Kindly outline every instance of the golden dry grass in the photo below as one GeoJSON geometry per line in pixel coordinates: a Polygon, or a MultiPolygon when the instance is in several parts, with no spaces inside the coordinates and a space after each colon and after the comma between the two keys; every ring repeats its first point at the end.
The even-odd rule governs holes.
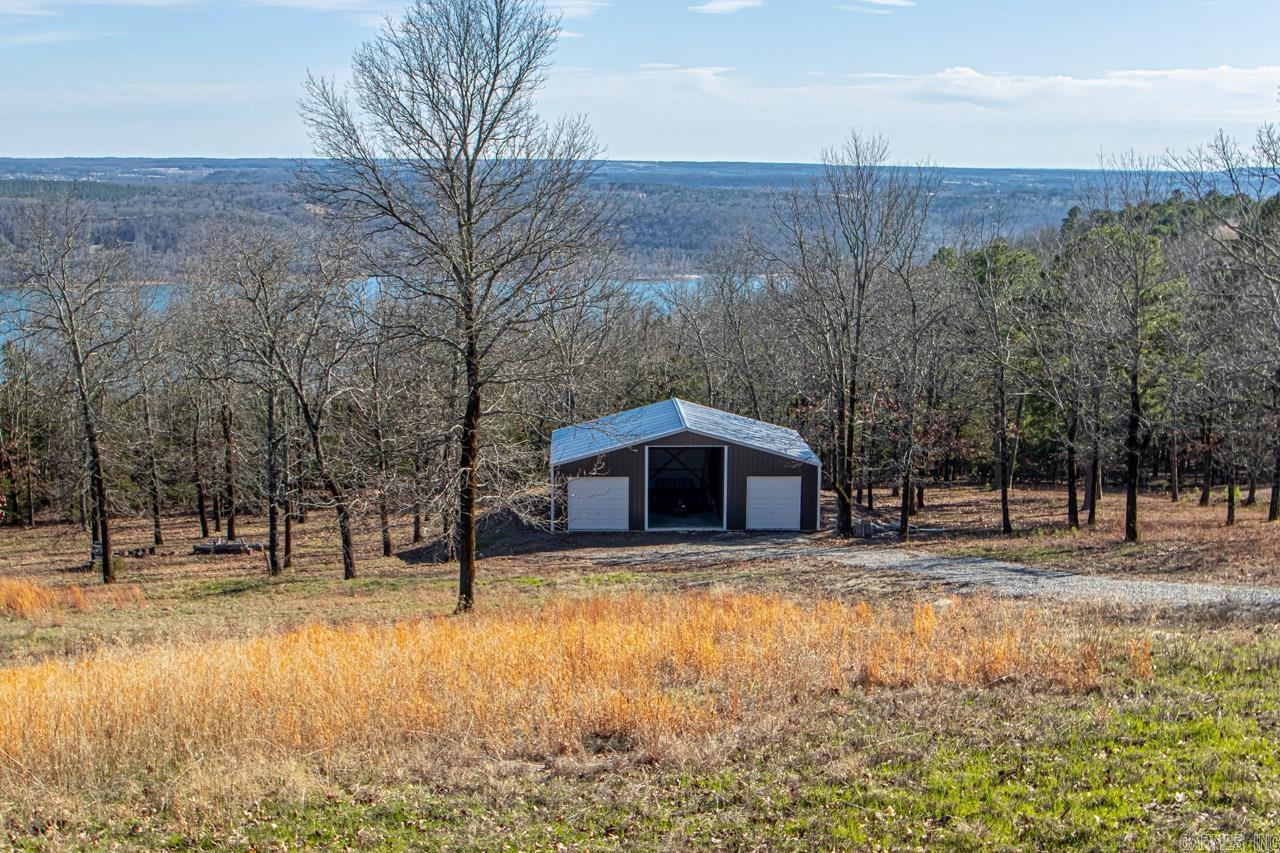
{"type": "Polygon", "coordinates": [[[253,765],[269,760],[314,762],[354,755],[371,764],[409,746],[436,752],[498,756],[573,754],[603,744],[660,755],[698,738],[760,720],[851,687],[926,685],[984,686],[1010,680],[1055,690],[1086,690],[1098,683],[1104,652],[1096,633],[1022,605],[972,599],[939,609],[919,604],[910,613],[830,601],[803,603],[774,595],[629,595],[557,599],[542,606],[383,625],[311,626],[252,639],[103,652],[88,657],[0,670],[0,785],[107,791],[123,779],[172,780],[205,763],[253,765]]]}
{"type": "Polygon", "coordinates": [[[0,610],[29,621],[40,623],[48,623],[62,611],[69,610],[84,612],[103,604],[117,605],[140,602],[144,596],[137,587],[130,585],[99,586],[87,588],[74,584],[62,587],[51,588],[35,582],[15,579],[0,578],[0,610]]]}

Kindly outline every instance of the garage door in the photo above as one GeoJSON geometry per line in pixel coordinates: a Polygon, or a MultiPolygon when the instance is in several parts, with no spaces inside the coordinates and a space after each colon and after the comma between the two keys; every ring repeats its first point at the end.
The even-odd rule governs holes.
{"type": "Polygon", "coordinates": [[[750,530],[801,530],[801,509],[802,479],[798,477],[749,477],[747,481],[747,502],[746,527],[750,530]]]}
{"type": "Polygon", "coordinates": [[[629,529],[629,478],[573,478],[568,481],[568,530],[573,531],[617,531],[629,529]]]}

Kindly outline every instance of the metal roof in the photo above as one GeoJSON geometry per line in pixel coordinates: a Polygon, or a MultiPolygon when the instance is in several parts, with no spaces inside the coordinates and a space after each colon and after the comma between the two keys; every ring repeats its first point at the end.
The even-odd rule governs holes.
{"type": "Polygon", "coordinates": [[[555,430],[552,437],[551,460],[553,465],[584,459],[685,431],[732,442],[806,463],[819,464],[818,457],[795,430],[677,399],[672,399],[615,414],[582,424],[555,430]]]}

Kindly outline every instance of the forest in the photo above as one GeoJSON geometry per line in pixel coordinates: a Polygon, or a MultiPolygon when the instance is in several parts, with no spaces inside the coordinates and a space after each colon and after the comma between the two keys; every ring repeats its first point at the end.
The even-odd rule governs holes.
{"type": "Polygon", "coordinates": [[[1014,232],[1001,217],[972,207],[938,219],[944,173],[928,165],[898,165],[884,138],[856,130],[788,186],[752,194],[753,211],[700,255],[695,277],[641,288],[623,236],[649,213],[634,206],[642,191],[600,190],[600,150],[584,120],[541,124],[525,91],[541,74],[551,29],[522,5],[512,57],[525,73],[496,68],[487,86],[506,100],[493,115],[471,105],[440,68],[475,64],[477,46],[458,41],[420,6],[355,57],[356,106],[331,80],[311,78],[303,108],[318,158],[297,165],[283,216],[273,194],[257,216],[227,183],[199,220],[146,239],[110,214],[110,205],[158,203],[176,190],[17,178],[6,183],[0,264],[5,326],[0,396],[0,474],[8,523],[27,526],[46,516],[75,522],[84,533],[84,558],[108,583],[118,579],[110,529],[118,517],[149,518],[158,547],[165,515],[187,513],[202,536],[235,540],[242,517],[268,518],[267,564],[272,575],[290,567],[293,525],[310,513],[332,513],[346,579],[358,576],[352,529],[376,527],[390,556],[393,525],[411,525],[413,543],[431,542],[460,565],[459,608],[471,607],[477,523],[502,510],[545,525],[547,448],[552,429],[672,395],[797,428],[822,456],[839,535],[852,536],[859,513],[892,500],[904,541],[934,484],[984,481],[1001,502],[1001,531],[1015,533],[1008,492],[1016,481],[1066,484],[1065,524],[1093,525],[1102,488],[1125,488],[1127,540],[1140,538],[1139,493],[1206,502],[1214,485],[1227,486],[1226,525],[1240,505],[1269,499],[1270,520],[1280,515],[1280,133],[1269,125],[1243,144],[1224,136],[1160,161],[1120,154],[1074,184],[1075,204],[1059,226],[1014,232]],[[408,49],[431,53],[425,71],[397,64],[408,49]],[[415,101],[415,84],[436,92],[432,110],[415,101]]]}

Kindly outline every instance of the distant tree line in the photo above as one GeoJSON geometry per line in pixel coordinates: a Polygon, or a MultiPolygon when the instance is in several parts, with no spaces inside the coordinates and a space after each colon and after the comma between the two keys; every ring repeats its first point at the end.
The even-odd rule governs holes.
{"type": "Polygon", "coordinates": [[[940,179],[931,166],[896,166],[883,139],[857,133],[827,153],[811,182],[762,197],[761,226],[721,240],[691,281],[637,288],[619,235],[634,224],[625,197],[592,190],[599,151],[583,121],[542,122],[530,102],[544,75],[559,23],[532,0],[420,0],[356,55],[350,88],[311,79],[303,111],[323,163],[297,175],[305,203],[290,216],[212,216],[184,240],[165,284],[138,283],[148,254],[101,205],[136,200],[41,193],[10,199],[0,255],[5,331],[0,363],[0,486],[12,524],[50,515],[78,522],[105,581],[113,579],[113,518],[143,516],[162,546],[166,514],[183,513],[199,536],[238,537],[246,513],[267,519],[267,571],[289,569],[295,528],[314,512],[332,513],[345,578],[359,574],[353,531],[373,524],[388,556],[399,541],[428,543],[459,564],[459,609],[473,605],[477,520],[500,508],[543,523],[549,438],[553,428],[675,395],[798,428],[822,457],[841,535],[853,535],[858,516],[890,500],[904,540],[937,484],[980,479],[1000,502],[1003,533],[1016,530],[1008,494],[1016,479],[1066,484],[1065,526],[1094,525],[1104,485],[1125,487],[1127,538],[1140,537],[1137,495],[1159,487],[1177,502],[1193,480],[1206,504],[1214,486],[1227,486],[1226,524],[1269,489],[1269,519],[1280,516],[1280,132],[1268,125],[1245,149],[1226,137],[1163,164],[1119,156],[1078,188],[1079,202],[1059,227],[1019,236],[981,217],[956,222],[941,240],[930,218],[940,179]]]}

